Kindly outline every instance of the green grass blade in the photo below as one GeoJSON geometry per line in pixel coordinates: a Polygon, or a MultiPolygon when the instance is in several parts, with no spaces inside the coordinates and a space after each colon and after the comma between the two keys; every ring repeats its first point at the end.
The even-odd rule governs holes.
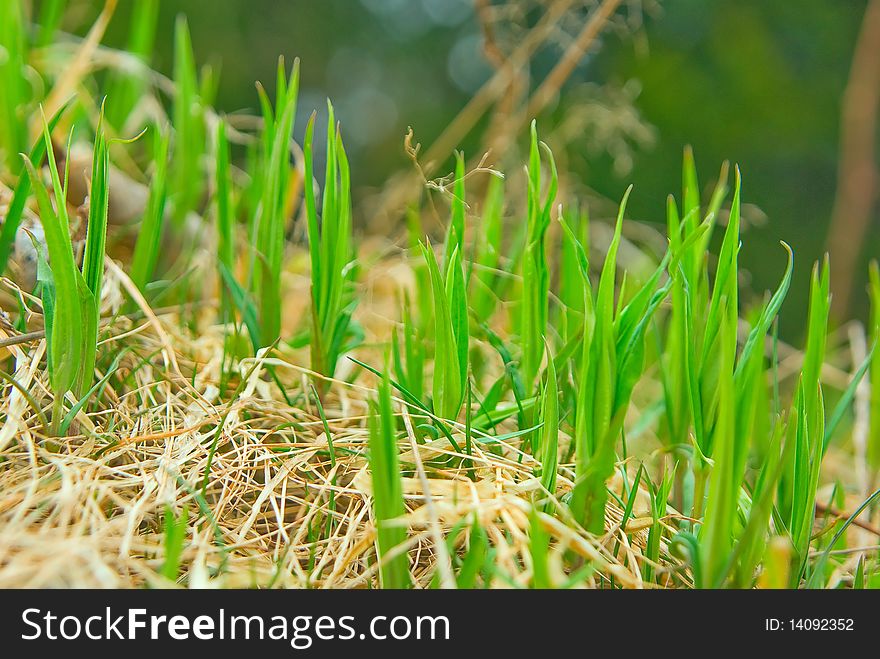
{"type": "Polygon", "coordinates": [[[725,319],[720,328],[720,366],[717,380],[718,392],[718,410],[713,432],[713,452],[714,466],[711,473],[705,516],[700,530],[701,554],[703,561],[702,572],[709,585],[716,586],[726,566],[727,559],[733,546],[733,529],[741,484],[743,477],[737,462],[736,404],[734,378],[734,364],[736,344],[736,316],[729,308],[721,307],[720,311],[725,319]]]}
{"type": "Polygon", "coordinates": [[[171,187],[174,201],[174,219],[178,228],[182,226],[188,213],[196,207],[202,190],[201,159],[205,145],[205,132],[202,101],[199,95],[198,77],[188,25],[184,15],[179,15],[175,24],[173,75],[176,93],[173,104],[174,148],[172,167],[171,187]]]}
{"type": "Polygon", "coordinates": [[[83,341],[82,364],[78,377],[77,389],[80,396],[85,395],[91,387],[97,354],[98,322],[100,313],[109,204],[109,155],[107,142],[103,132],[103,112],[98,124],[93,152],[93,158],[89,202],[89,210],[82,270],[82,280],[85,285],[80,294],[83,306],[83,341]]]}
{"type": "Polygon", "coordinates": [[[478,576],[485,563],[487,557],[489,542],[486,531],[479,525],[476,515],[469,533],[469,549],[462,560],[462,564],[456,576],[456,584],[459,589],[471,589],[475,587],[478,576]]]}
{"type": "Polygon", "coordinates": [[[179,516],[176,515],[170,505],[166,505],[164,515],[164,538],[165,558],[160,572],[167,579],[173,581],[177,579],[180,568],[180,562],[188,529],[189,515],[188,507],[184,506],[179,516]]]}
{"type": "MultiPolygon", "coordinates": [[[[435,357],[432,394],[435,413],[443,418],[451,420],[457,418],[464,396],[464,383],[461,377],[460,353],[456,334],[461,328],[455,321],[451,304],[448,296],[446,284],[443,279],[435,256],[429,244],[420,246],[428,267],[434,301],[435,345],[435,357]]],[[[457,262],[457,251],[453,254],[452,261],[457,262]]]]}
{"type": "Polygon", "coordinates": [[[332,104],[328,101],[328,123],[325,180],[319,220],[313,185],[314,170],[313,153],[314,113],[307,124],[304,146],[305,176],[305,203],[312,281],[311,287],[312,309],[311,359],[313,371],[333,375],[340,355],[346,346],[347,336],[352,332],[351,317],[356,301],[351,294],[350,287],[355,275],[351,207],[349,164],[339,129],[336,123],[332,104]]]}
{"type": "Polygon", "coordinates": [[[24,113],[29,111],[30,92],[26,69],[28,62],[28,29],[23,11],[24,3],[17,0],[10,0],[0,4],[0,44],[4,53],[0,60],[0,89],[4,90],[0,102],[0,157],[4,158],[9,169],[13,171],[19,171],[18,154],[26,149],[27,137],[27,118],[24,113]]]}
{"type": "MultiPolygon", "coordinates": [[[[555,495],[558,466],[559,405],[558,398],[557,375],[553,359],[549,358],[548,362],[545,385],[542,395],[540,444],[539,448],[541,457],[541,481],[542,489],[551,495],[555,495]]],[[[548,502],[544,509],[548,513],[552,508],[552,504],[548,502]]]]}
{"type": "Polygon", "coordinates": [[[51,44],[61,23],[68,0],[45,0],[41,4],[39,19],[39,31],[35,45],[41,48],[45,47],[51,44]]]}
{"type": "MultiPolygon", "coordinates": [[[[218,260],[231,273],[235,271],[235,231],[233,210],[232,187],[230,168],[230,155],[225,122],[221,120],[217,124],[216,139],[215,196],[215,206],[218,241],[218,260]]],[[[229,297],[228,290],[224,286],[221,301],[220,317],[225,323],[231,319],[232,302],[229,297]]]]}
{"type": "Polygon", "coordinates": [[[528,391],[532,392],[544,351],[544,337],[547,331],[549,292],[549,273],[546,251],[546,233],[550,223],[550,214],[557,187],[557,174],[555,162],[549,148],[538,142],[536,124],[533,120],[531,127],[531,134],[528,179],[528,205],[527,235],[522,258],[522,295],[520,313],[521,372],[528,391]],[[550,166],[551,176],[545,200],[541,199],[541,149],[543,149],[550,166]]]}
{"type": "Polygon", "coordinates": [[[464,253],[464,239],[466,214],[465,187],[465,166],[463,153],[456,151],[456,166],[454,176],[451,210],[451,221],[448,228],[444,249],[443,271],[445,272],[449,266],[452,254],[457,250],[461,257],[464,253]]]}
{"type": "Polygon", "coordinates": [[[406,530],[397,524],[406,511],[402,491],[396,433],[396,424],[392,406],[389,380],[386,372],[380,383],[378,401],[372,406],[373,412],[370,418],[369,447],[369,464],[372,476],[374,513],[377,525],[377,540],[380,568],[381,584],[383,588],[400,589],[410,586],[408,558],[405,552],[389,558],[388,555],[406,541],[406,530]]]}
{"type": "Polygon", "coordinates": [[[167,193],[166,177],[169,145],[169,132],[160,133],[156,131],[154,142],[154,169],[146,208],[143,216],[141,228],[135,246],[130,270],[132,280],[143,293],[147,286],[153,278],[158,259],[164,224],[167,193]]]}
{"type": "Polygon", "coordinates": [[[536,589],[548,589],[554,587],[550,574],[548,557],[550,542],[550,535],[542,525],[539,513],[535,507],[530,510],[529,541],[529,550],[532,566],[532,587],[536,589]]]}

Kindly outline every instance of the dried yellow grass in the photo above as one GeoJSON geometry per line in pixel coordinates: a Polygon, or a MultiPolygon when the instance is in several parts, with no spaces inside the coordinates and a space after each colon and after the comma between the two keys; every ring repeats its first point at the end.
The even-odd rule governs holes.
{"type": "MultiPolygon", "coordinates": [[[[0,404],[0,552],[0,587],[167,587],[176,585],[159,574],[164,560],[163,514],[166,507],[191,510],[179,584],[191,587],[267,587],[362,588],[378,586],[369,473],[366,459],[368,399],[374,392],[367,379],[351,385],[334,379],[324,405],[337,457],[335,471],[321,453],[328,445],[323,423],[308,397],[295,395],[308,390],[313,373],[306,368],[307,356],[286,348],[241,361],[237,369],[245,381],[238,397],[219,390],[225,328],[212,323],[217,311],[206,306],[197,335],[181,329],[177,312],[151,310],[121,268],[108,259],[104,301],[104,317],[117,314],[128,294],[140,305],[140,314],[120,315],[102,331],[101,354],[113,356],[125,347],[118,373],[133,373],[133,385],[124,391],[104,390],[101,410],[78,415],[67,438],[48,437],[40,416],[20,390],[6,385],[0,404]],[[201,505],[198,499],[217,425],[222,425],[201,505]],[[328,516],[334,520],[329,538],[309,540],[310,525],[326,523],[328,516]],[[265,372],[271,366],[299,407],[291,407],[265,372]],[[327,506],[332,491],[336,502],[335,513],[327,506]]],[[[499,456],[474,447],[475,481],[461,472],[425,467],[433,457],[455,454],[446,438],[418,444],[411,438],[418,411],[394,399],[409,434],[400,443],[401,461],[417,465],[414,474],[404,477],[405,518],[412,575],[417,586],[428,587],[435,573],[450,576],[447,536],[455,526],[476,516],[497,552],[497,566],[511,581],[490,584],[495,587],[530,583],[528,532],[532,493],[541,486],[533,474],[534,459],[508,444],[499,456]]],[[[607,577],[626,587],[640,587],[640,546],[630,546],[619,524],[623,511],[610,507],[606,537],[596,538],[549,517],[543,519],[554,540],[550,562],[562,583],[562,554],[571,552],[596,565],[589,585],[600,586],[607,577]],[[616,539],[621,543],[616,557],[610,553],[616,539]]],[[[45,338],[15,343],[12,330],[5,330],[17,381],[43,408],[52,404],[45,367],[45,338]]],[[[363,294],[365,327],[389,307],[385,298],[395,286],[372,278],[363,294]]],[[[643,544],[638,515],[644,504],[626,530],[643,544]]],[[[357,356],[368,361],[381,359],[381,351],[364,348],[357,356]]],[[[407,266],[393,262],[379,270],[395,277],[407,266]]],[[[561,468],[560,494],[571,487],[561,468]]],[[[454,540],[454,552],[463,547],[464,534],[454,540]]]]}

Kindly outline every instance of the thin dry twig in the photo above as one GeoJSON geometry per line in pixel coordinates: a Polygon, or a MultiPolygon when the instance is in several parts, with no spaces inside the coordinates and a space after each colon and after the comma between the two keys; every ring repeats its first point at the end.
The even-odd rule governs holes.
{"type": "Polygon", "coordinates": [[[829,250],[835,257],[831,263],[831,280],[834,292],[831,308],[838,318],[843,318],[849,308],[856,268],[860,266],[860,257],[878,190],[878,175],[875,148],[878,113],[880,109],[880,0],[869,0],[855,47],[849,78],[842,98],[840,153],[838,166],[837,189],[829,232],[829,250]]]}

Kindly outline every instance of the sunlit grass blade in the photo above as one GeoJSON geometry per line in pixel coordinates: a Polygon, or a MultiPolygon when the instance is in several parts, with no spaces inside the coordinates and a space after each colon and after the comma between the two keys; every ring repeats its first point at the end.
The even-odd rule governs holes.
{"type": "Polygon", "coordinates": [[[247,329],[254,353],[262,347],[259,342],[260,330],[257,308],[248,292],[237,282],[233,273],[220,261],[218,265],[221,278],[221,283],[228,295],[230,300],[240,314],[242,321],[247,329]]]}
{"type": "MultiPolygon", "coordinates": [[[[541,481],[542,489],[552,497],[555,493],[558,468],[559,411],[557,374],[552,356],[548,360],[542,399],[540,420],[542,424],[538,449],[541,457],[541,481]]],[[[553,506],[549,501],[544,507],[545,511],[551,511],[553,506]]]]}
{"type": "Polygon", "coordinates": [[[161,570],[161,574],[167,579],[173,581],[177,579],[180,568],[180,563],[188,528],[189,516],[189,510],[187,506],[183,507],[181,514],[177,516],[170,505],[166,505],[164,513],[164,542],[165,556],[161,570]]]}
{"type": "Polygon", "coordinates": [[[386,372],[379,385],[377,402],[372,405],[369,430],[369,464],[372,476],[374,512],[377,526],[377,542],[382,587],[396,589],[408,587],[411,583],[408,558],[406,552],[391,556],[406,540],[406,529],[399,525],[400,519],[406,512],[403,498],[396,433],[396,420],[393,412],[389,380],[386,372]]]}
{"type": "Polygon", "coordinates": [[[861,382],[868,370],[873,360],[874,352],[878,349],[873,346],[863,361],[858,367],[846,388],[837,402],[831,415],[828,419],[824,428],[823,444],[822,453],[826,452],[838,426],[848,412],[856,396],[857,390],[861,382]]]}
{"type": "MultiPolygon", "coordinates": [[[[282,311],[281,275],[285,251],[286,201],[291,168],[290,161],[290,143],[296,110],[299,79],[299,62],[295,59],[288,82],[278,91],[282,97],[277,100],[280,114],[272,119],[271,113],[264,117],[272,132],[272,142],[264,146],[270,150],[264,156],[263,182],[262,195],[258,215],[255,219],[251,237],[255,256],[252,275],[253,297],[257,305],[260,328],[259,342],[262,347],[268,345],[280,338],[282,311]]],[[[279,77],[285,77],[284,63],[283,58],[279,62],[279,77]]]]}
{"type": "Polygon", "coordinates": [[[685,260],[693,259],[689,252],[682,253],[682,225],[674,198],[670,195],[667,200],[667,233],[671,252],[680,258],[675,259],[678,267],[669,274],[673,283],[671,293],[671,312],[666,331],[666,341],[665,352],[661,365],[661,374],[665,398],[665,439],[675,445],[685,445],[687,429],[690,423],[690,404],[687,373],[688,365],[687,357],[688,333],[686,308],[688,289],[686,269],[690,266],[685,260]]]}
{"type": "MultiPolygon", "coordinates": [[[[571,240],[563,239],[561,248],[559,272],[559,298],[561,303],[560,314],[560,331],[563,339],[567,341],[575,337],[582,326],[585,312],[582,285],[578,255],[571,240]]],[[[565,220],[586,253],[589,249],[589,215],[585,212],[565,212],[565,220]]]]}
{"type": "Polygon", "coordinates": [[[81,397],[91,388],[95,363],[97,356],[98,324],[100,313],[109,204],[109,161],[108,144],[103,132],[103,111],[98,124],[93,151],[93,158],[89,197],[89,209],[85,248],[82,269],[82,278],[85,284],[85,289],[81,291],[83,302],[82,314],[83,324],[83,342],[82,363],[76,388],[81,397]]]}
{"type": "MultiPolygon", "coordinates": [[[[684,151],[682,174],[682,217],[683,221],[682,234],[685,238],[696,230],[700,222],[700,190],[696,172],[696,167],[692,149],[688,146],[684,151]]],[[[699,281],[701,264],[703,254],[695,248],[683,254],[682,261],[688,280],[693,286],[699,281]]]]}
{"type": "MultiPolygon", "coordinates": [[[[738,262],[740,215],[740,177],[737,169],[734,194],[729,219],[722,243],[709,306],[705,314],[705,321],[700,348],[696,350],[690,371],[698,379],[691,392],[692,398],[692,411],[697,447],[703,456],[711,457],[713,453],[714,428],[720,408],[719,397],[721,392],[717,382],[720,376],[721,353],[724,349],[721,328],[731,315],[736,317],[738,312],[738,262]]],[[[704,313],[699,309],[691,308],[691,318],[704,313]]],[[[696,501],[694,505],[701,506],[703,501],[696,501]]],[[[735,333],[729,340],[736,341],[735,333]]],[[[701,475],[705,477],[705,469],[701,475]]]]}
{"type": "Polygon", "coordinates": [[[801,578],[806,569],[815,513],[816,493],[818,488],[820,469],[825,451],[825,419],[824,400],[820,378],[821,369],[824,362],[830,302],[829,268],[826,260],[820,268],[818,262],[812,272],[807,342],[799,388],[792,411],[795,422],[793,455],[787,467],[780,489],[789,495],[780,497],[792,542],[797,565],[791,576],[793,586],[801,578]]]}
{"type": "Polygon", "coordinates": [[[528,203],[527,236],[522,258],[522,296],[520,312],[521,373],[527,389],[531,392],[542,360],[547,323],[549,296],[549,273],[546,250],[546,235],[558,185],[556,166],[551,152],[545,144],[538,142],[536,124],[533,120],[531,127],[531,134],[528,173],[528,203]],[[542,201],[541,178],[541,149],[549,160],[550,178],[546,192],[542,201]]]}

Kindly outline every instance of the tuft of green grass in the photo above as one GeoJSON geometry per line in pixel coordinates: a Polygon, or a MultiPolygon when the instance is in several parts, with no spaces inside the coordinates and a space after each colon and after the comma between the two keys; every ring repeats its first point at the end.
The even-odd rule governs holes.
{"type": "MultiPolygon", "coordinates": [[[[880,266],[870,266],[871,350],[826,415],[826,384],[820,379],[828,341],[829,287],[827,261],[813,269],[803,367],[788,380],[779,374],[778,315],[792,282],[792,250],[777,288],[751,308],[740,289],[742,181],[735,171],[730,210],[717,259],[709,253],[729,184],[726,164],[709,198],[703,200],[692,151],[684,150],[680,200],[670,196],[665,209],[668,248],[646,272],[633,275],[620,254],[628,191],[622,200],[602,267],[592,273],[588,258],[589,216],[575,200],[558,199],[556,164],[531,123],[525,209],[512,231],[506,231],[505,213],[517,215],[500,176],[490,179],[478,218],[471,205],[478,201],[461,152],[457,152],[444,244],[435,251],[424,235],[419,207],[410,207],[407,219],[415,292],[400,296],[401,322],[380,343],[391,352],[383,372],[357,359],[350,379],[378,376],[366,429],[379,583],[391,589],[442,583],[437,571],[410,570],[399,447],[401,425],[393,412],[392,387],[417,411],[416,441],[445,438],[462,458],[425,460],[426,476],[448,478],[450,466],[474,482],[486,477],[486,461],[533,458],[539,490],[524,503],[528,533],[505,536],[497,520],[469,513],[456,520],[444,538],[456,584],[464,588],[504,584],[541,588],[601,583],[619,588],[618,577],[569,554],[554,535],[558,523],[603,536],[609,499],[624,509],[612,557],[635,528],[647,528],[647,544],[631,543],[644,583],[655,585],[817,587],[830,584],[853,521],[880,497],[876,492],[843,521],[830,513],[816,514],[823,458],[845,424],[858,384],[869,371],[872,385],[867,459],[874,479],[880,469],[880,266]],[[496,566],[498,540],[515,545],[517,574],[496,566]],[[651,517],[634,527],[635,504],[647,492],[651,517]],[[561,246],[549,228],[554,212],[561,226],[561,246]],[[615,474],[623,481],[622,496],[608,489],[615,474]]],[[[246,326],[254,351],[283,342],[310,349],[316,381],[298,389],[266,367],[290,407],[312,398],[328,441],[314,466],[333,487],[352,450],[332,432],[327,413],[337,402],[330,388],[339,358],[360,340],[352,315],[357,297],[349,164],[333,108],[329,101],[323,192],[316,190],[314,113],[303,141],[305,180],[293,168],[291,153],[299,83],[298,61],[289,69],[279,60],[274,100],[258,87],[263,126],[245,142],[243,170],[234,169],[231,126],[208,110],[219,80],[210,68],[197,70],[185,18],[176,24],[171,127],[154,132],[151,148],[133,160],[152,180],[129,271],[140,291],[152,291],[167,205],[176,230],[192,212],[216,220],[218,253],[207,275],[221,279],[220,321],[234,332],[224,343],[220,391],[229,414],[250,376],[236,369],[240,324],[246,326]],[[281,326],[290,225],[298,207],[306,220],[311,277],[311,326],[288,338],[281,326]],[[237,218],[247,230],[247,243],[237,244],[237,218]]],[[[110,154],[104,126],[119,129],[132,121],[147,82],[139,71],[112,71],[106,81],[114,92],[95,134],[85,246],[81,268],[70,233],[67,166],[60,173],[51,138],[63,111],[43,123],[41,135],[22,162],[9,160],[31,140],[25,129],[36,86],[24,82],[31,48],[51,43],[63,16],[64,0],[40,2],[37,27],[21,2],[1,5],[0,142],[16,189],[0,238],[0,263],[5,267],[27,204],[35,200],[46,243],[34,239],[47,339],[47,370],[54,399],[50,434],[63,434],[115,378],[120,391],[130,391],[151,356],[137,355],[135,371],[118,376],[126,348],[111,361],[96,350],[108,217],[110,154]]],[[[322,579],[317,546],[337,532],[338,495],[331,492],[305,532],[313,551],[306,564],[312,581],[322,579]]],[[[155,38],[158,0],[136,1],[127,49],[146,64],[155,38]]],[[[177,516],[169,506],[164,517],[165,551],[161,574],[176,580],[189,521],[187,507],[177,516]]],[[[219,455],[224,418],[217,424],[196,501],[223,545],[208,502],[212,460],[219,455]]],[[[175,263],[169,278],[192,300],[203,279],[190,251],[175,263]]],[[[852,571],[853,588],[869,587],[880,579],[876,558],[865,556],[852,571]]],[[[10,375],[0,372],[46,426],[39,391],[27,391],[10,375]]],[[[844,483],[835,483],[826,505],[844,510],[844,483]]],[[[72,124],[88,114],[87,104],[73,101],[72,124]]],[[[25,299],[16,328],[27,331],[25,299]]]]}
{"type": "Polygon", "coordinates": [[[336,122],[332,104],[328,101],[328,122],[326,140],[326,166],[320,218],[313,186],[313,145],[315,114],[311,116],[306,131],[304,146],[305,174],[305,201],[312,280],[311,289],[312,309],[311,352],[312,370],[333,377],[339,357],[345,350],[355,303],[350,288],[355,272],[352,227],[349,166],[340,131],[336,122]]]}
{"type": "Polygon", "coordinates": [[[736,314],[730,310],[733,302],[729,301],[721,310],[724,320],[721,324],[718,347],[719,364],[716,382],[718,389],[718,411],[714,420],[712,433],[714,466],[711,473],[704,522],[700,529],[702,572],[709,585],[715,585],[718,581],[733,546],[733,529],[735,524],[743,473],[745,452],[736,429],[737,421],[735,413],[736,405],[733,377],[736,343],[736,314]]]}
{"type": "MultiPolygon", "coordinates": [[[[664,436],[669,446],[685,457],[689,457],[688,429],[692,423],[699,427],[700,441],[704,442],[702,401],[696,392],[703,379],[702,353],[695,347],[703,344],[710,290],[707,246],[716,223],[719,210],[727,191],[727,164],[723,165],[708,207],[703,215],[693,153],[688,147],[685,151],[682,172],[683,215],[679,215],[679,211],[674,198],[670,195],[667,202],[667,233],[674,265],[669,271],[672,282],[671,308],[665,340],[664,353],[660,363],[665,405],[664,436]],[[699,410],[694,415],[693,406],[698,404],[699,410]]],[[[679,501],[689,509],[693,504],[693,492],[689,490],[679,493],[679,501]]],[[[719,270],[719,277],[725,274],[719,270]]]]}
{"type": "Polygon", "coordinates": [[[25,164],[38,204],[40,220],[43,227],[48,257],[52,262],[51,271],[43,269],[42,291],[45,325],[48,344],[48,363],[51,384],[55,394],[53,409],[53,431],[57,432],[60,421],[64,394],[73,389],[80,369],[83,345],[83,311],[80,296],[85,284],[74,260],[66,203],[67,170],[65,168],[63,185],[58,171],[48,124],[44,121],[43,136],[52,182],[55,205],[51,202],[48,191],[33,163],[25,156],[25,164]]]}
{"type": "MultiPolygon", "coordinates": [[[[735,381],[738,311],[737,253],[739,248],[740,182],[738,171],[732,205],[719,257],[718,268],[707,315],[700,359],[700,384],[692,390],[691,414],[695,422],[696,444],[699,474],[703,479],[709,470],[708,459],[714,460],[705,505],[705,518],[699,532],[703,578],[711,585],[716,583],[723,571],[733,543],[733,530],[748,449],[747,441],[754,409],[739,396],[735,381]]],[[[704,502],[701,495],[696,504],[702,511],[704,502]]],[[[752,381],[745,394],[751,392],[756,383],[752,381]]]]}
{"type": "Polygon", "coordinates": [[[469,338],[466,294],[460,256],[457,247],[453,249],[447,264],[446,273],[442,275],[430,243],[421,247],[429,273],[434,304],[434,339],[435,347],[432,397],[435,414],[447,420],[456,420],[464,401],[467,382],[468,364],[468,344],[469,338]]]}
{"type": "Polygon", "coordinates": [[[547,331],[549,296],[549,273],[546,250],[546,235],[558,185],[556,166],[550,149],[542,142],[538,143],[536,121],[531,123],[528,177],[527,235],[522,258],[522,298],[520,312],[520,330],[521,356],[520,371],[527,390],[531,393],[544,353],[544,337],[547,331]],[[541,150],[550,164],[550,180],[542,201],[541,170],[541,150]]]}
{"type": "Polygon", "coordinates": [[[824,400],[820,378],[821,369],[824,362],[828,320],[830,309],[829,268],[827,258],[821,266],[817,263],[812,271],[808,323],[808,333],[804,361],[792,410],[787,442],[792,446],[780,484],[779,500],[780,520],[791,537],[794,564],[791,575],[792,585],[796,585],[806,571],[815,515],[816,494],[819,482],[820,467],[827,447],[825,443],[825,419],[824,400]]]}
{"type": "Polygon", "coordinates": [[[561,219],[566,238],[577,255],[585,310],[582,334],[582,343],[577,370],[574,435],[577,481],[571,496],[571,507],[575,516],[590,532],[601,533],[604,528],[604,514],[608,495],[605,483],[612,476],[616,459],[616,450],[633,387],[642,374],[645,362],[645,334],[654,313],[666,296],[670,284],[659,286],[667,258],[626,304],[615,305],[615,285],[619,244],[629,188],[620,205],[613,238],[608,249],[595,296],[591,288],[586,252],[572,229],[561,219]]]}
{"type": "MultiPolygon", "coordinates": [[[[261,172],[263,181],[262,195],[258,212],[251,227],[251,238],[253,251],[252,270],[252,291],[257,310],[260,330],[258,345],[264,347],[272,344],[280,338],[282,310],[281,276],[285,251],[285,235],[290,175],[290,144],[296,111],[299,82],[299,61],[295,59],[288,79],[285,70],[284,60],[280,58],[278,66],[278,81],[274,113],[262,88],[260,93],[265,125],[263,168],[261,172]]],[[[227,233],[231,224],[227,217],[224,221],[227,233]]],[[[218,171],[226,168],[220,162],[218,171]]],[[[228,200],[217,203],[229,204],[228,200]]],[[[222,187],[218,185],[218,196],[222,187]]]]}
{"type": "Polygon", "coordinates": [[[93,162],[90,187],[88,220],[82,270],[75,264],[66,202],[69,173],[67,157],[62,180],[57,167],[48,122],[43,117],[43,139],[51,176],[54,205],[44,184],[33,163],[27,156],[23,156],[30,181],[36,196],[48,254],[44,255],[42,246],[35,242],[38,255],[38,280],[41,284],[46,333],[49,346],[48,357],[51,384],[55,395],[52,424],[53,433],[58,433],[62,419],[63,396],[70,390],[81,397],[91,390],[96,358],[109,198],[109,159],[106,140],[99,120],[93,152],[93,162]]]}

